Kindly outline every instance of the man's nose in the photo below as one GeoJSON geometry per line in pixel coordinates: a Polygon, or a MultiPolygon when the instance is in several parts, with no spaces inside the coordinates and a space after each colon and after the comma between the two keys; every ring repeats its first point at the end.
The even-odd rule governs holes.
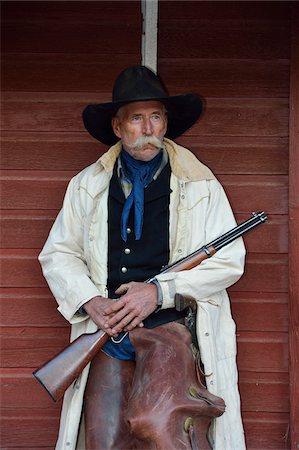
{"type": "Polygon", "coordinates": [[[150,118],[145,118],[143,122],[143,134],[146,135],[152,135],[153,131],[153,127],[150,118]]]}

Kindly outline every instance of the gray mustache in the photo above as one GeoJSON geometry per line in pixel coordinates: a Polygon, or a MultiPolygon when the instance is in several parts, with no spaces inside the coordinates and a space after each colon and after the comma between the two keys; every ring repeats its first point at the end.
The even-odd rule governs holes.
{"type": "Polygon", "coordinates": [[[150,144],[156,147],[157,148],[161,148],[162,146],[162,140],[158,138],[155,136],[142,136],[138,138],[137,138],[135,142],[132,145],[133,148],[141,148],[145,145],[150,144]]]}

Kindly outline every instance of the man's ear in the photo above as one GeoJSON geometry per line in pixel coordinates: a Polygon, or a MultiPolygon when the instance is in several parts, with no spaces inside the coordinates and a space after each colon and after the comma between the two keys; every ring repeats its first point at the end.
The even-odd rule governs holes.
{"type": "Polygon", "coordinates": [[[118,138],[121,138],[120,127],[120,122],[118,117],[113,117],[111,123],[114,133],[118,138]]]}

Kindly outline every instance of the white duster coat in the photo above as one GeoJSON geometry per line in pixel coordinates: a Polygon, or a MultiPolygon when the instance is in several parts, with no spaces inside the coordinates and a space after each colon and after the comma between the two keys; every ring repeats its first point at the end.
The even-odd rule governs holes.
{"type": "MultiPolygon", "coordinates": [[[[83,333],[96,331],[96,327],[92,320],[76,313],[85,302],[98,295],[107,296],[107,244],[108,240],[107,217],[107,202],[109,186],[114,164],[121,149],[119,142],[93,164],[74,177],[69,183],[62,208],[54,224],[47,241],[39,257],[45,277],[59,305],[58,310],[71,324],[71,341],[83,333]]],[[[214,450],[241,450],[245,448],[237,380],[235,324],[231,316],[229,300],[225,289],[237,281],[243,272],[245,250],[242,239],[239,238],[190,271],[157,275],[163,292],[163,308],[173,307],[173,299],[176,292],[196,298],[198,303],[197,330],[201,356],[207,378],[207,388],[213,393],[223,398],[226,404],[226,412],[214,421],[213,433],[214,450]]],[[[163,139],[168,154],[171,167],[170,224],[170,263],[187,255],[224,233],[236,225],[228,200],[221,186],[209,169],[198,161],[190,151],[179,146],[169,139],[163,139]]],[[[81,420],[83,396],[89,369],[88,365],[77,380],[67,391],[64,398],[57,449],[62,450],[84,449],[84,428],[81,420]]]]}

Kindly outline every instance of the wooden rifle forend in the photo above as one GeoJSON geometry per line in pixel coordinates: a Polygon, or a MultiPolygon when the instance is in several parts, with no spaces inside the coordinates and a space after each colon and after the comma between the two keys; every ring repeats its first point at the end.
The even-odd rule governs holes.
{"type": "MultiPolygon", "coordinates": [[[[56,402],[61,398],[66,390],[78,377],[83,370],[109,338],[108,334],[100,329],[93,333],[87,333],[80,336],[72,342],[63,350],[47,362],[40,368],[33,372],[34,376],[46,390],[51,397],[56,402]]],[[[213,256],[217,251],[263,222],[267,220],[266,214],[262,211],[254,214],[251,218],[184,258],[164,268],[160,273],[175,272],[192,269],[208,258],[213,256]]]]}

